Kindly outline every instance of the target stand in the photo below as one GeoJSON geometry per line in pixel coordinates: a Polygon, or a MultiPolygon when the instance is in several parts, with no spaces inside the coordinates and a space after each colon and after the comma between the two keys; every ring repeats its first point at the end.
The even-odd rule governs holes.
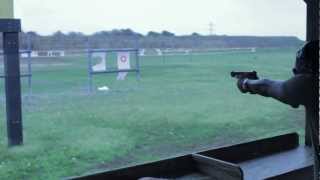
{"type": "Polygon", "coordinates": [[[87,68],[88,74],[88,89],[89,93],[93,93],[93,79],[95,75],[110,74],[118,73],[117,81],[118,80],[124,80],[127,74],[127,73],[132,72],[136,73],[136,79],[139,80],[140,78],[140,66],[139,53],[139,49],[91,49],[87,51],[88,57],[88,70],[87,68]],[[118,58],[118,68],[113,68],[115,67],[110,68],[107,66],[108,62],[108,60],[106,60],[107,54],[117,53],[118,58]],[[93,62],[94,57],[98,57],[102,58],[100,63],[94,65],[93,62]],[[133,59],[135,62],[133,67],[130,66],[130,55],[133,54],[133,59]]]}

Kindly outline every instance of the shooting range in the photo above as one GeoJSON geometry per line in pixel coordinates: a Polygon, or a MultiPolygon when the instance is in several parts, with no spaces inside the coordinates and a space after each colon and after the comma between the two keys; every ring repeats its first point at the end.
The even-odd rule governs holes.
{"type": "MultiPolygon", "coordinates": [[[[71,179],[150,180],[202,180],[206,179],[229,180],[319,180],[319,98],[310,106],[301,105],[297,108],[268,97],[262,97],[250,92],[241,93],[241,88],[249,90],[248,80],[287,80],[295,76],[297,52],[305,42],[319,40],[319,0],[311,0],[236,2],[222,4],[209,2],[203,4],[193,0],[180,6],[173,2],[169,7],[165,0],[161,3],[140,4],[120,1],[108,2],[82,1],[75,7],[73,1],[63,2],[63,8],[58,1],[40,4],[35,1],[15,1],[27,14],[14,12],[13,0],[0,0],[0,81],[0,96],[6,98],[0,109],[0,179],[71,179]],[[188,34],[172,33],[169,24],[176,19],[182,24],[173,23],[172,29],[185,26],[183,22],[192,25],[188,34]],[[230,32],[223,30],[223,21],[232,24],[229,20],[235,16],[238,28],[231,25],[230,32]],[[200,16],[192,20],[191,13],[198,11],[213,17],[200,16]],[[307,33],[295,34],[288,30],[300,27],[307,33]],[[133,24],[144,25],[148,28],[145,32],[139,28],[132,30],[127,27],[137,28],[133,24]],[[23,99],[26,92],[33,95],[27,105],[23,99]],[[258,28],[255,33],[239,27],[258,28]],[[149,7],[161,9],[160,16],[150,15],[158,10],[149,7]],[[160,24],[163,30],[149,29],[160,24]],[[154,22],[145,24],[148,15],[154,22]],[[205,12],[208,6],[213,8],[210,14],[205,12]],[[259,28],[273,33],[258,32],[259,28]],[[243,82],[238,81],[238,76],[243,76],[243,82]],[[228,11],[233,13],[228,20],[228,11]],[[280,19],[271,19],[273,14],[280,19]],[[196,9],[189,9],[188,4],[196,9]],[[293,26],[286,30],[288,24],[293,26]],[[245,23],[252,20],[250,25],[245,23]],[[165,13],[162,7],[167,8],[165,13]]],[[[319,86],[317,82],[312,88],[318,92],[319,86]]],[[[319,69],[317,62],[312,68],[319,69]]]]}
{"type": "MultiPolygon", "coordinates": [[[[314,112],[306,109],[305,132],[305,144],[299,144],[299,135],[295,133],[263,139],[235,145],[221,147],[167,159],[160,161],[120,169],[97,173],[91,175],[73,178],[76,179],[137,179],[145,177],[150,177],[170,179],[228,179],[232,180],[277,179],[319,179],[319,158],[320,154],[319,149],[319,106],[314,112]]],[[[316,40],[319,38],[318,24],[319,20],[318,13],[319,2],[315,0],[310,0],[305,2],[307,3],[307,41],[316,40]]],[[[161,51],[157,50],[159,56],[163,54],[161,51]]],[[[318,84],[315,88],[319,90],[318,84]]],[[[313,105],[318,107],[318,103],[313,105]]],[[[317,69],[320,67],[313,67],[317,69]]]]}

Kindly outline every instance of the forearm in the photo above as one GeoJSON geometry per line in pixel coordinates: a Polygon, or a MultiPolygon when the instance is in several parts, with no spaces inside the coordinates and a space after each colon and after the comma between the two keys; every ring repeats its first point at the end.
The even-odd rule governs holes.
{"type": "Polygon", "coordinates": [[[267,79],[264,79],[260,80],[248,80],[246,85],[249,92],[254,94],[258,94],[267,97],[271,97],[278,100],[282,102],[290,105],[294,107],[295,107],[299,106],[295,103],[295,98],[297,97],[291,97],[287,96],[285,92],[284,93],[284,88],[283,88],[285,81],[276,81],[267,79]]]}
{"type": "Polygon", "coordinates": [[[318,83],[318,80],[314,78],[310,75],[297,75],[285,81],[277,81],[266,79],[257,80],[243,79],[239,79],[237,84],[240,91],[244,93],[249,92],[253,94],[258,94],[267,97],[271,97],[291,106],[296,108],[300,105],[303,105],[307,107],[311,107],[318,106],[315,100],[316,95],[319,89],[315,88],[315,83],[318,83]]]}
{"type": "Polygon", "coordinates": [[[247,85],[247,89],[250,93],[257,94],[267,97],[278,97],[282,95],[281,89],[282,81],[275,81],[267,79],[263,79],[259,80],[247,80],[246,87],[247,85]]]}

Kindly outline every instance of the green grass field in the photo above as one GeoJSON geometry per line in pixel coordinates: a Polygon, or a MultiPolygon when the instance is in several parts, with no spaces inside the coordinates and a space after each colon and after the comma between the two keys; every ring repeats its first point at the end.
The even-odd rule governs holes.
{"type": "Polygon", "coordinates": [[[119,82],[115,80],[117,75],[106,75],[98,76],[93,83],[97,86],[107,85],[111,90],[107,92],[97,92],[91,95],[87,95],[87,63],[85,58],[79,57],[56,59],[44,59],[34,60],[33,69],[33,91],[31,96],[27,96],[26,83],[24,79],[23,112],[25,140],[23,146],[7,149],[5,111],[3,89],[1,87],[0,130],[0,179],[57,179],[145,162],[216,146],[230,144],[295,131],[302,132],[304,114],[302,109],[293,109],[272,99],[240,93],[235,86],[235,80],[231,78],[229,73],[233,70],[246,71],[254,70],[258,71],[260,76],[276,79],[285,79],[291,76],[291,68],[294,62],[295,49],[258,49],[257,53],[228,54],[195,56],[191,58],[183,56],[172,56],[164,59],[157,57],[145,57],[141,59],[142,77],[138,83],[134,74],[130,74],[127,80],[119,82]]]}

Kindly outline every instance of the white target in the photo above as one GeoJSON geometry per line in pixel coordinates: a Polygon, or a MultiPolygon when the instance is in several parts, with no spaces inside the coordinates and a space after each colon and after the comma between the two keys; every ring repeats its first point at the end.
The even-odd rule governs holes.
{"type": "Polygon", "coordinates": [[[127,56],[122,56],[121,55],[120,60],[122,63],[126,63],[127,61],[127,56]]]}
{"type": "Polygon", "coordinates": [[[92,56],[94,58],[98,58],[99,60],[99,62],[92,67],[92,70],[95,71],[105,71],[107,67],[106,66],[106,53],[93,53],[92,56]]]}
{"type": "MultiPolygon", "coordinates": [[[[118,57],[117,60],[118,69],[121,70],[127,70],[131,69],[130,64],[130,52],[118,52],[117,57],[118,57]]],[[[117,78],[119,80],[124,80],[126,77],[128,73],[129,72],[119,72],[117,78]]]]}

